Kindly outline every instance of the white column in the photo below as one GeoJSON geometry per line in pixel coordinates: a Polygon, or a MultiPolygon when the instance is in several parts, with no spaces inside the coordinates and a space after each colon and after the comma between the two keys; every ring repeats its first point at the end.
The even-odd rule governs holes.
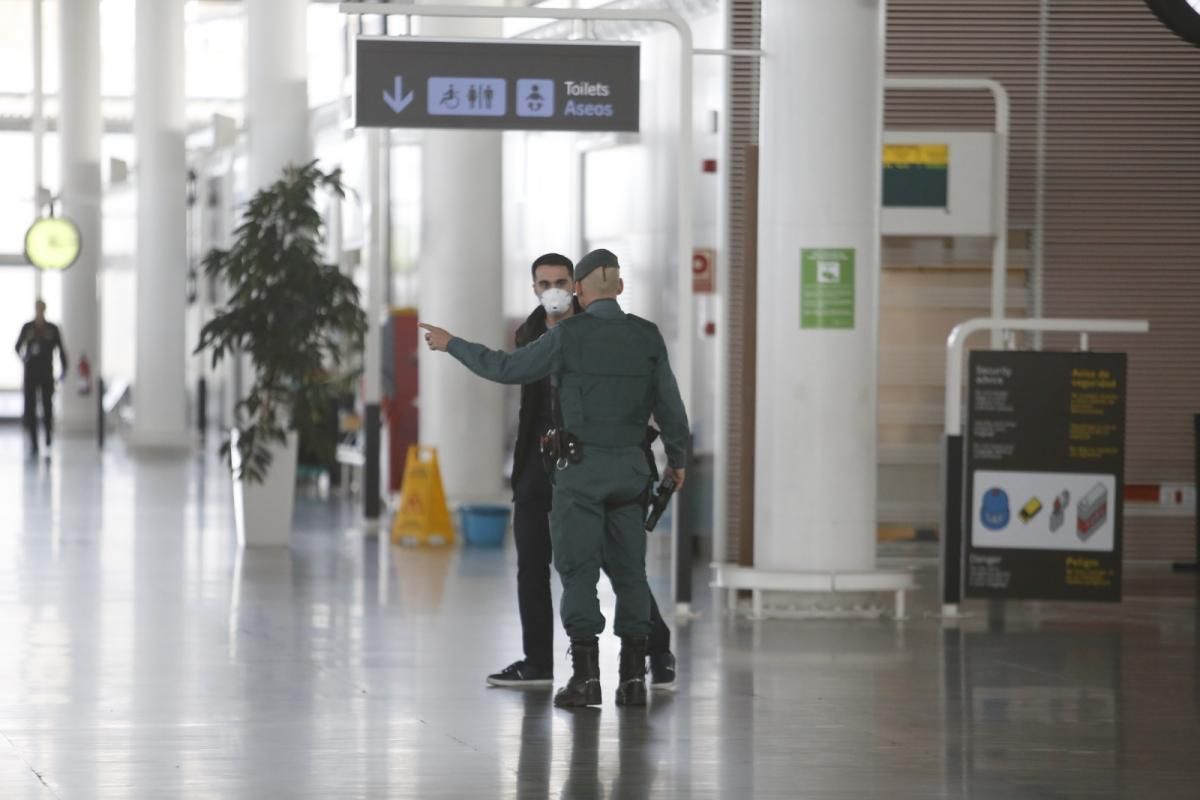
{"type": "Polygon", "coordinates": [[[184,0],[138,0],[136,7],[135,133],[137,148],[138,211],[137,216],[137,298],[136,381],[134,389],[135,416],[131,442],[137,448],[174,449],[187,447],[191,440],[187,425],[186,364],[189,357],[186,339],[186,284],[187,256],[186,233],[185,70],[184,0]]]}
{"type": "Polygon", "coordinates": [[[280,178],[283,168],[289,163],[301,165],[310,160],[312,150],[309,133],[307,86],[307,18],[308,0],[255,0],[245,3],[247,18],[247,84],[246,111],[248,134],[248,170],[252,192],[280,178]]]}
{"type": "Polygon", "coordinates": [[[101,375],[99,319],[98,273],[102,258],[101,219],[102,192],[100,162],[103,127],[100,100],[100,43],[99,0],[63,0],[60,4],[60,94],[59,136],[61,151],[62,204],[60,213],[79,225],[83,246],[80,258],[63,276],[63,309],[49,309],[49,316],[59,318],[67,350],[72,362],[72,379],[65,383],[59,397],[63,429],[67,432],[90,432],[96,430],[97,416],[94,393],[83,397],[76,390],[74,368],[82,356],[87,355],[94,376],[101,375]]]}
{"type": "MultiPolygon", "coordinates": [[[[502,141],[499,132],[434,130],[425,134],[422,161],[422,229],[419,308],[421,320],[442,326],[458,336],[496,348],[512,347],[506,340],[503,320],[501,179],[502,141]]],[[[451,500],[493,498],[501,491],[504,454],[505,409],[503,387],[476,378],[454,359],[422,348],[419,362],[420,442],[437,448],[446,491],[451,500]]],[[[421,35],[499,38],[502,33],[499,21],[480,21],[421,19],[421,35]]]]}
{"type": "Polygon", "coordinates": [[[755,524],[755,566],[760,569],[821,572],[875,570],[877,440],[876,436],[878,279],[885,0],[764,0],[762,11],[763,50],[760,183],[755,524]],[[852,329],[801,329],[801,250],[808,248],[853,248],[855,259],[854,325],[852,329]]]}
{"type": "MultiPolygon", "coordinates": [[[[247,166],[250,192],[254,192],[279,180],[286,164],[303,165],[311,159],[307,90],[307,22],[308,0],[254,0],[243,4],[247,18],[246,51],[247,78],[245,105],[248,148],[247,166]]],[[[251,366],[247,356],[228,361],[229,383],[232,403],[237,403],[252,381],[251,366]]]]}

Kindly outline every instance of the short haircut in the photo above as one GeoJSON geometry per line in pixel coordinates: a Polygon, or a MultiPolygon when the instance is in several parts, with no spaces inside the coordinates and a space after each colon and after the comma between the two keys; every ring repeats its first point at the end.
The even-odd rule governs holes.
{"type": "Polygon", "coordinates": [[[572,279],[574,276],[574,264],[569,258],[561,254],[552,252],[541,255],[533,262],[531,269],[531,275],[536,282],[536,272],[539,267],[544,266],[560,266],[566,268],[572,279]]]}
{"type": "Polygon", "coordinates": [[[592,293],[607,296],[616,296],[620,289],[620,269],[616,267],[598,267],[584,277],[582,282],[592,293]]]}

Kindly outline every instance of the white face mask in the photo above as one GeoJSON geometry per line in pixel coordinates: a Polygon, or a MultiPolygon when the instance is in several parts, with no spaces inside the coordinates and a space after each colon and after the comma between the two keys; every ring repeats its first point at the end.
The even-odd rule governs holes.
{"type": "Polygon", "coordinates": [[[541,303],[549,315],[559,315],[564,313],[571,307],[572,301],[572,297],[571,293],[564,289],[558,288],[553,288],[545,290],[540,298],[541,303]]]}

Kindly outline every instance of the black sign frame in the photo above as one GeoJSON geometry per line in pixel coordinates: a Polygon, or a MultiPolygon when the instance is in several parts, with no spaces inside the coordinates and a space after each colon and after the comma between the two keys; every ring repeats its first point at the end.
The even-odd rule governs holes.
{"type": "Polygon", "coordinates": [[[974,351],[969,360],[967,429],[964,438],[966,473],[964,500],[966,544],[963,566],[966,597],[1117,602],[1121,600],[1126,389],[1126,357],[1122,353],[1003,351],[974,351]]]}
{"type": "Polygon", "coordinates": [[[362,36],[355,41],[355,127],[622,132],[638,132],[640,115],[640,45],[636,43],[404,38],[362,36]]]}

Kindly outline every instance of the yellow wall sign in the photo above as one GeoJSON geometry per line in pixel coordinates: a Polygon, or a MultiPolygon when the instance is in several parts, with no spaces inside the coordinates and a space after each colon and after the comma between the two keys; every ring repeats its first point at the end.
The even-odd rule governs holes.
{"type": "Polygon", "coordinates": [[[882,200],[884,208],[908,208],[949,209],[949,144],[885,144],[883,151],[883,183],[882,200]]]}
{"type": "Polygon", "coordinates": [[[40,269],[50,271],[62,271],[73,265],[81,253],[81,235],[76,225],[68,219],[60,217],[47,217],[35,221],[28,230],[25,237],[25,255],[30,264],[40,269]]]}
{"type": "Polygon", "coordinates": [[[883,156],[885,167],[910,166],[941,167],[949,167],[949,146],[945,144],[885,144],[883,156]]]}

